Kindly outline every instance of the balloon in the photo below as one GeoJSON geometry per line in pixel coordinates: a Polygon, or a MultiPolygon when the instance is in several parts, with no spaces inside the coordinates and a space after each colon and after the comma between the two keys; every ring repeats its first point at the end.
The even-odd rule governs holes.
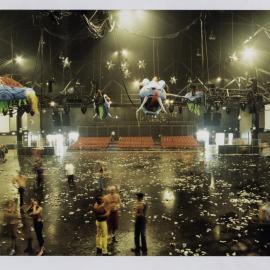
{"type": "Polygon", "coordinates": [[[30,114],[32,115],[37,112],[38,112],[38,99],[35,92],[32,88],[23,87],[19,82],[17,82],[11,78],[5,77],[0,77],[0,112],[4,113],[11,107],[17,106],[18,107],[22,107],[24,108],[29,107],[30,110],[26,110],[32,113],[30,114]]]}

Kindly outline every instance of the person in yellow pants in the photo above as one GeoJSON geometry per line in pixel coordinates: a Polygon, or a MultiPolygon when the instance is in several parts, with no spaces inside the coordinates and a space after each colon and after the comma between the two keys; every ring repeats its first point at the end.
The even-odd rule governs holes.
{"type": "Polygon", "coordinates": [[[94,209],[96,218],[96,244],[97,252],[96,250],[97,256],[101,254],[105,256],[108,255],[108,234],[107,219],[110,213],[110,212],[105,209],[102,195],[98,195],[96,199],[96,201],[94,205],[94,209]]]}

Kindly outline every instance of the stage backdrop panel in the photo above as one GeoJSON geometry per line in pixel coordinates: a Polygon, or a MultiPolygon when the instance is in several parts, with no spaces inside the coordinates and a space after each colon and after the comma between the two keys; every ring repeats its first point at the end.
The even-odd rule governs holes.
{"type": "Polygon", "coordinates": [[[270,130],[270,104],[266,104],[268,105],[265,105],[265,128],[264,126],[265,130],[270,130]]]}
{"type": "Polygon", "coordinates": [[[1,116],[0,114],[0,133],[3,133],[10,132],[10,129],[9,116],[1,116]]]}

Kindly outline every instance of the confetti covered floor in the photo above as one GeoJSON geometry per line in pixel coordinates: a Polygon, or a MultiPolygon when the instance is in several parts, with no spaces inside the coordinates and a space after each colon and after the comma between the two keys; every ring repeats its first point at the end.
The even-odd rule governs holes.
{"type": "MultiPolygon", "coordinates": [[[[209,255],[213,256],[238,255],[270,255],[270,225],[257,222],[257,203],[269,199],[270,189],[270,161],[269,157],[249,156],[209,156],[206,152],[204,166],[200,163],[201,153],[191,152],[69,152],[63,157],[47,157],[43,159],[45,174],[45,183],[42,191],[36,191],[33,171],[33,158],[26,157],[17,158],[16,154],[10,151],[7,162],[0,165],[0,206],[7,199],[16,196],[16,190],[12,185],[10,180],[20,166],[29,179],[26,197],[27,202],[32,196],[37,196],[43,200],[44,216],[44,228],[46,255],[95,255],[95,229],[94,216],[92,210],[93,199],[96,193],[99,163],[103,164],[108,185],[112,184],[117,185],[120,191],[123,203],[118,234],[119,242],[110,247],[111,254],[121,256],[134,255],[130,250],[133,246],[133,240],[134,224],[131,212],[135,192],[140,191],[144,192],[149,205],[147,231],[148,255],[175,255],[209,255]],[[64,165],[66,161],[71,161],[76,167],[76,186],[70,190],[64,175],[64,165]]],[[[0,254],[6,256],[9,252],[10,241],[2,224],[0,230],[0,254]]],[[[23,251],[26,246],[22,229],[19,229],[17,255],[27,255],[23,251]]],[[[34,235],[34,247],[38,246],[34,235]]],[[[3,212],[1,207],[0,218],[3,212]]]]}

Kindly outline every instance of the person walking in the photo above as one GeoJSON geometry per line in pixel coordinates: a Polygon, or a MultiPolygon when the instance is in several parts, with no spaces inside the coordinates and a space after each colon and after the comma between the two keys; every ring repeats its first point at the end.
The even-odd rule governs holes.
{"type": "Polygon", "coordinates": [[[103,193],[105,188],[105,184],[104,171],[102,165],[99,170],[99,173],[98,186],[99,191],[103,193]]]}
{"type": "Polygon", "coordinates": [[[104,206],[104,201],[102,195],[99,195],[96,197],[96,201],[94,205],[94,209],[96,220],[96,249],[97,247],[96,254],[99,255],[105,255],[103,256],[109,255],[108,250],[108,234],[107,219],[109,215],[109,211],[106,210],[104,206]]]}
{"type": "Polygon", "coordinates": [[[117,242],[116,236],[116,232],[118,228],[119,220],[119,211],[121,206],[121,202],[120,195],[116,192],[116,188],[115,186],[111,186],[108,188],[108,192],[110,192],[105,196],[104,197],[104,201],[105,207],[110,213],[110,214],[107,220],[108,225],[108,229],[112,242],[117,242]]]}
{"type": "Polygon", "coordinates": [[[134,206],[135,224],[134,239],[135,244],[135,248],[130,249],[135,253],[136,257],[137,256],[141,255],[141,251],[142,251],[142,255],[146,256],[147,254],[146,232],[146,217],[147,205],[145,201],[144,200],[144,194],[140,192],[136,194],[137,198],[137,199],[134,206]]]}
{"type": "Polygon", "coordinates": [[[31,199],[31,203],[27,211],[27,213],[31,216],[33,220],[33,224],[36,235],[39,245],[39,249],[37,253],[38,256],[42,256],[44,252],[44,247],[43,228],[43,221],[42,216],[43,212],[43,208],[41,207],[36,199],[31,199]]]}
{"type": "Polygon", "coordinates": [[[18,210],[18,202],[16,198],[15,200],[11,200],[7,202],[6,208],[4,210],[4,222],[7,226],[8,232],[11,238],[11,250],[9,254],[10,255],[16,255],[16,248],[17,233],[19,217],[18,210]]]}
{"type": "Polygon", "coordinates": [[[21,171],[19,171],[17,177],[16,175],[13,179],[13,183],[16,187],[18,190],[18,191],[20,198],[20,209],[23,206],[24,202],[24,195],[26,187],[27,179],[28,178],[24,175],[23,175],[21,171]]]}
{"type": "Polygon", "coordinates": [[[22,225],[24,236],[24,237],[26,244],[27,244],[25,249],[24,252],[30,254],[28,255],[32,255],[34,251],[33,252],[32,242],[33,240],[31,231],[32,223],[32,217],[27,213],[28,209],[28,206],[24,206],[24,207],[21,212],[21,217],[22,225]]]}
{"type": "Polygon", "coordinates": [[[42,183],[43,183],[44,179],[44,170],[42,166],[42,162],[41,160],[37,160],[34,167],[34,171],[36,175],[36,183],[38,188],[40,188],[42,183]]]}
{"type": "Polygon", "coordinates": [[[65,166],[66,175],[68,180],[69,187],[71,187],[75,185],[74,180],[74,170],[75,172],[74,165],[71,163],[67,163],[65,166]]]}

